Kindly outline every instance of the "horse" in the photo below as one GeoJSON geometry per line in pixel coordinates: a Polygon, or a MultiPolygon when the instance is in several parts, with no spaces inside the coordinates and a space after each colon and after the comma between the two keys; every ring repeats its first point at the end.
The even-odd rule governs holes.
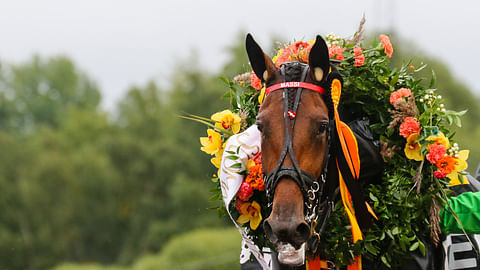
{"type": "MultiPolygon", "coordinates": [[[[249,33],[246,39],[246,50],[253,71],[266,86],[266,96],[259,110],[256,123],[261,135],[262,163],[270,214],[262,223],[267,237],[275,247],[280,264],[292,267],[301,267],[305,262],[304,257],[307,250],[311,253],[316,251],[315,246],[323,235],[326,221],[332,211],[339,192],[338,163],[345,165],[345,157],[339,158],[341,154],[339,138],[336,134],[339,128],[335,120],[335,105],[332,101],[335,97],[331,90],[332,84],[342,80],[330,60],[327,45],[321,36],[317,36],[308,56],[308,64],[296,61],[283,63],[280,67],[276,66],[268,55],[267,56],[249,33]]],[[[346,181],[351,193],[360,227],[367,228],[371,225],[358,181],[346,181]]],[[[381,164],[379,152],[373,151],[374,163],[381,164]]],[[[359,146],[369,144],[364,140],[357,136],[359,146]]],[[[358,177],[352,174],[342,176],[351,180],[358,177]]]]}

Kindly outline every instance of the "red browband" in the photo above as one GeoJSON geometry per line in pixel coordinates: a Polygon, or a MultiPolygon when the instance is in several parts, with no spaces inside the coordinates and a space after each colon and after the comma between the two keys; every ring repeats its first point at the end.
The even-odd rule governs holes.
{"type": "Polygon", "coordinates": [[[323,95],[326,93],[324,88],[320,87],[320,86],[308,83],[302,82],[284,82],[282,83],[276,84],[266,88],[265,92],[265,96],[274,91],[285,88],[302,88],[311,90],[319,93],[323,95]]]}

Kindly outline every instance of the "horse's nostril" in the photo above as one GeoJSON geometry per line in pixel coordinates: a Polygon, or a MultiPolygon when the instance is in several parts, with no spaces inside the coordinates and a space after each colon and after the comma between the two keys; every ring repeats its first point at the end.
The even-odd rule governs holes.
{"type": "Polygon", "coordinates": [[[310,236],[310,228],[304,221],[297,226],[295,233],[295,242],[300,243],[302,243],[308,240],[310,236]]]}
{"type": "Polygon", "coordinates": [[[277,238],[273,232],[273,231],[268,219],[266,219],[263,224],[265,234],[269,240],[273,243],[275,243],[277,238]]]}

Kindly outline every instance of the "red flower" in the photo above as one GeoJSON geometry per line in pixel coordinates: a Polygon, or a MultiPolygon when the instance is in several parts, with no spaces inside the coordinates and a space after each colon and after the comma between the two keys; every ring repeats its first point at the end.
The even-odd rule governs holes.
{"type": "Polygon", "coordinates": [[[244,181],[241,185],[239,191],[237,192],[238,198],[243,201],[248,201],[253,195],[253,189],[249,182],[244,181]]]}
{"type": "Polygon", "coordinates": [[[240,214],[241,210],[241,208],[244,203],[246,202],[241,200],[242,199],[237,198],[235,202],[235,206],[237,210],[240,214]]]}
{"type": "Polygon", "coordinates": [[[420,132],[420,123],[413,117],[406,117],[403,122],[399,127],[400,135],[404,137],[404,138],[408,138],[411,134],[420,132]]]}
{"type": "Polygon", "coordinates": [[[392,58],[391,57],[393,53],[393,49],[392,45],[388,36],[382,34],[381,36],[380,34],[380,39],[384,49],[384,51],[388,58],[392,58]]]}
{"type": "Polygon", "coordinates": [[[255,73],[252,70],[251,75],[251,85],[253,88],[258,90],[262,89],[262,84],[261,80],[257,77],[255,73]]]}
{"type": "Polygon", "coordinates": [[[443,171],[434,171],[434,176],[439,179],[444,178],[447,176],[447,173],[443,171]]]}
{"type": "Polygon", "coordinates": [[[365,62],[365,57],[362,51],[361,47],[357,46],[353,48],[354,56],[355,54],[354,61],[354,66],[358,67],[363,65],[365,62]]]}
{"type": "Polygon", "coordinates": [[[393,105],[398,102],[402,100],[402,97],[408,97],[412,95],[412,93],[410,89],[408,88],[401,88],[396,91],[393,92],[390,96],[390,103],[393,105]]]}
{"type": "Polygon", "coordinates": [[[329,49],[329,57],[331,58],[336,57],[334,58],[338,60],[342,60],[344,59],[343,52],[344,52],[344,48],[338,47],[338,46],[334,44],[329,49]]]}
{"type": "Polygon", "coordinates": [[[309,45],[309,44],[305,42],[301,41],[297,41],[297,42],[293,44],[293,53],[296,54],[300,51],[299,50],[305,49],[310,46],[309,45]]]}
{"type": "Polygon", "coordinates": [[[445,156],[446,152],[445,146],[441,144],[431,144],[428,146],[428,150],[429,152],[426,156],[427,160],[431,162],[429,163],[435,164],[445,156]]]}

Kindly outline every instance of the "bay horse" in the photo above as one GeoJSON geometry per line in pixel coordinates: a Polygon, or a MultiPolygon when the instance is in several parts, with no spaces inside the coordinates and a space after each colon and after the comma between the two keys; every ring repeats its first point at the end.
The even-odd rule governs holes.
{"type": "MultiPolygon", "coordinates": [[[[327,43],[318,35],[308,57],[308,64],[296,61],[284,63],[279,67],[267,56],[249,33],[246,39],[246,48],[250,63],[254,72],[267,87],[264,101],[259,110],[256,123],[261,135],[262,162],[268,202],[271,213],[263,222],[264,231],[278,253],[278,259],[281,264],[297,267],[304,264],[305,253],[312,253],[319,240],[338,194],[338,163],[345,162],[344,158],[338,159],[339,142],[335,132],[338,127],[335,122],[331,88],[332,83],[341,79],[334,65],[330,62],[327,43]]],[[[365,206],[358,181],[346,181],[351,194],[360,227],[365,228],[371,224],[371,220],[367,218],[365,206]]],[[[353,178],[352,174],[343,178],[353,178]]]]}

